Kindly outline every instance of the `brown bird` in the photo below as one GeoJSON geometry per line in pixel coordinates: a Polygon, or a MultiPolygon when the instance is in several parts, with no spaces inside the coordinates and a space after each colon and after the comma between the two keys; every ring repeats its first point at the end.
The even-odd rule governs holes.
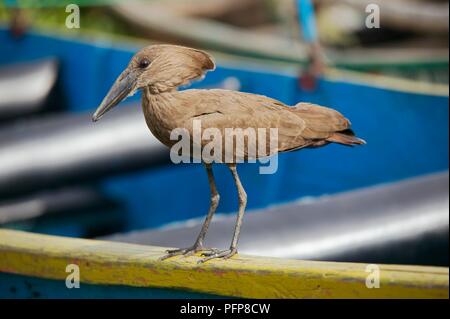
{"type": "MultiPolygon", "coordinates": [[[[156,138],[168,147],[172,147],[177,141],[170,138],[171,132],[178,128],[184,128],[193,136],[194,120],[201,120],[201,129],[217,128],[224,138],[227,134],[226,128],[278,129],[277,146],[273,151],[267,147],[260,147],[256,158],[269,156],[275,153],[296,150],[309,147],[323,146],[330,143],[337,143],[346,145],[365,144],[363,140],[355,137],[350,128],[350,122],[338,112],[332,109],[308,103],[299,103],[293,107],[287,106],[281,102],[264,96],[220,89],[202,90],[188,90],[178,91],[177,88],[202,77],[206,72],[215,68],[215,64],[211,56],[204,51],[173,45],[153,45],[142,49],[132,58],[128,66],[117,79],[93,116],[93,122],[97,120],[121,101],[139,89],[142,89],[142,106],[147,125],[156,138]]],[[[208,176],[211,195],[210,208],[197,239],[190,248],[171,250],[162,259],[178,255],[191,255],[197,252],[202,252],[202,262],[215,258],[228,258],[236,254],[242,220],[247,201],[247,196],[239,178],[236,168],[237,159],[226,159],[224,150],[217,161],[228,165],[237,188],[239,207],[234,233],[230,247],[226,250],[206,249],[203,244],[208,227],[219,203],[219,194],[216,187],[211,163],[203,160],[208,176]]],[[[209,141],[202,139],[200,148],[205,147],[209,141]]],[[[251,142],[246,138],[244,148],[248,148],[251,142]]],[[[245,151],[244,161],[252,157],[245,151]]],[[[232,153],[237,152],[237,148],[233,148],[232,153]]],[[[192,141],[190,147],[196,147],[192,141]]]]}

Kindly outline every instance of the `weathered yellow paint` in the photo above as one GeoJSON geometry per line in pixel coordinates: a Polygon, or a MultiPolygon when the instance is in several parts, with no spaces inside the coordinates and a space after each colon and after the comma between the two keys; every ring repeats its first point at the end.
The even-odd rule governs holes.
{"type": "Polygon", "coordinates": [[[0,230],[0,271],[52,279],[65,279],[67,275],[65,271],[67,265],[72,263],[80,265],[81,282],[96,284],[113,284],[144,287],[175,288],[222,295],[256,298],[449,298],[449,268],[435,267],[388,265],[380,265],[380,288],[367,289],[366,284],[366,264],[306,261],[256,257],[238,255],[228,260],[213,261],[203,264],[197,264],[199,257],[177,257],[163,261],[157,260],[167,248],[102,241],[50,236],[10,230],[0,230]]]}

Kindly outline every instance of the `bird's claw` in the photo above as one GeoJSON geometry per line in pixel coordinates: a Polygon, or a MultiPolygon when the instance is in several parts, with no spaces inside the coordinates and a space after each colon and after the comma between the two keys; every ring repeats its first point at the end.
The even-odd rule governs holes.
{"type": "Polygon", "coordinates": [[[220,251],[217,250],[209,252],[205,252],[200,255],[207,257],[198,261],[198,263],[204,263],[210,260],[218,258],[227,259],[233,256],[237,253],[237,250],[235,249],[229,249],[220,251]]]}
{"type": "Polygon", "coordinates": [[[159,258],[160,261],[176,256],[182,255],[185,257],[191,256],[198,252],[203,251],[207,252],[208,251],[212,252],[216,252],[219,250],[212,248],[203,248],[202,246],[198,245],[194,245],[194,246],[187,248],[183,248],[170,250],[166,250],[167,254],[159,258]]]}

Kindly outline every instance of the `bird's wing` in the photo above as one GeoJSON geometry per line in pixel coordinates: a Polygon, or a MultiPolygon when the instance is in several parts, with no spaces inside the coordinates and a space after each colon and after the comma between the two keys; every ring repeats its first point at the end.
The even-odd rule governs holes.
{"type": "Polygon", "coordinates": [[[351,125],[350,121],[337,111],[333,109],[309,103],[299,103],[291,109],[292,112],[303,119],[306,125],[302,133],[302,136],[307,139],[316,139],[327,138],[333,133],[349,129],[351,125]]]}
{"type": "Polygon", "coordinates": [[[293,107],[287,106],[281,102],[264,96],[241,92],[215,89],[217,90],[189,90],[183,91],[187,112],[182,124],[183,127],[192,128],[192,120],[201,120],[202,128],[218,128],[224,134],[225,128],[252,128],[256,130],[260,128],[267,129],[278,128],[278,151],[285,151],[310,146],[319,140],[323,140],[331,136],[334,132],[347,129],[350,124],[340,113],[331,109],[307,103],[300,103],[293,107]]]}

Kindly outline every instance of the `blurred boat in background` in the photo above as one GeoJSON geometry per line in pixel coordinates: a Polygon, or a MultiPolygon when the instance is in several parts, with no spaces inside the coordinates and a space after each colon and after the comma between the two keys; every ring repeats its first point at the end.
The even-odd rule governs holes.
{"type": "MultiPolygon", "coordinates": [[[[347,1],[339,2],[322,0],[318,2],[318,25],[327,63],[332,67],[375,73],[387,74],[426,81],[448,83],[448,3],[427,3],[408,0],[401,3],[394,3],[387,1],[347,1]],[[367,29],[364,23],[367,14],[365,8],[369,3],[378,4],[383,14],[383,29],[367,29]],[[434,40],[424,39],[423,35],[430,37],[434,40]]],[[[225,0],[201,1],[154,1],[149,2],[117,3],[110,7],[114,14],[130,25],[136,34],[160,41],[169,42],[271,61],[294,63],[304,66],[308,63],[308,48],[306,44],[299,41],[299,34],[297,30],[295,1],[260,1],[256,0],[234,1],[225,0]]]]}
{"type": "Polygon", "coordinates": [[[101,190],[91,185],[80,185],[76,186],[66,186],[59,189],[55,189],[39,191],[29,195],[23,195],[16,198],[1,201],[0,206],[0,226],[4,228],[26,231],[39,231],[44,233],[48,232],[58,234],[76,234],[82,237],[92,237],[109,234],[116,231],[124,230],[123,226],[126,221],[123,215],[124,211],[120,206],[111,199],[102,195],[101,190]]]}
{"type": "MultiPolygon", "coordinates": [[[[53,1],[23,2],[19,10],[14,3],[0,5],[0,21],[10,21],[13,35],[25,32],[30,25],[48,30],[57,30],[74,34],[81,32],[93,35],[122,35],[163,42],[188,45],[234,55],[238,57],[248,57],[262,59],[261,63],[278,62],[305,66],[308,62],[308,47],[302,40],[295,0],[209,0],[160,0],[124,2],[112,0],[82,0],[77,2],[83,9],[83,29],[65,29],[65,22],[67,15],[63,7],[71,2],[64,0],[57,3],[53,1]]],[[[394,2],[381,0],[375,1],[346,1],[314,0],[316,10],[318,34],[327,63],[333,67],[393,76],[430,82],[448,83],[448,1],[399,0],[394,2]],[[367,4],[378,5],[382,16],[381,28],[368,28],[364,22],[369,14],[366,10],[367,4]]]]}
{"type": "MultiPolygon", "coordinates": [[[[128,44],[82,40],[29,32],[19,40],[10,37],[8,29],[1,29],[0,64],[15,64],[53,57],[59,65],[59,85],[63,96],[62,105],[50,114],[38,115],[25,119],[18,118],[4,123],[0,129],[0,185],[1,207],[11,207],[11,201],[25,203],[44,190],[50,194],[60,189],[87,185],[96,189],[97,196],[115,203],[109,210],[119,211],[120,226],[108,228],[110,232],[118,232],[154,228],[203,216],[208,206],[207,198],[198,198],[197,194],[207,193],[207,179],[200,180],[202,165],[173,165],[169,163],[168,153],[147,131],[143,117],[135,98],[99,124],[90,122],[90,115],[122,68],[126,65],[136,49],[128,44]]],[[[241,165],[240,170],[249,195],[249,209],[259,209],[304,198],[344,192],[448,170],[448,87],[444,86],[331,70],[318,80],[316,90],[304,90],[299,84],[298,67],[265,65],[251,59],[243,60],[218,54],[218,69],[193,87],[223,87],[229,85],[244,91],[267,95],[292,105],[302,100],[334,107],[348,116],[355,124],[355,130],[369,142],[367,147],[352,150],[338,145],[322,149],[283,154],[278,159],[278,172],[273,175],[259,175],[257,165],[249,164],[241,165]]],[[[39,217],[34,214],[28,226],[21,219],[21,228],[44,233],[77,236],[106,235],[105,231],[78,227],[61,227],[61,223],[54,222],[52,227],[40,227],[39,217]]],[[[224,168],[217,166],[216,173],[222,199],[219,211],[225,213],[235,211],[232,182],[224,168]]],[[[79,207],[68,201],[65,209],[73,212],[79,207]]],[[[60,219],[60,214],[43,214],[55,220],[60,219]]],[[[104,221],[105,214],[95,213],[94,217],[104,221]]],[[[27,85],[14,87],[19,91],[26,90],[27,85]]],[[[77,224],[76,213],[70,222],[77,224]]],[[[296,212],[302,217],[302,208],[296,212]]]]}
{"type": "Polygon", "coordinates": [[[57,81],[58,71],[57,61],[51,58],[39,61],[34,61],[30,63],[9,64],[0,68],[0,121],[7,120],[18,116],[23,117],[27,115],[49,110],[52,105],[50,99],[52,91],[57,81]],[[25,90],[22,88],[29,88],[25,90]]]}

